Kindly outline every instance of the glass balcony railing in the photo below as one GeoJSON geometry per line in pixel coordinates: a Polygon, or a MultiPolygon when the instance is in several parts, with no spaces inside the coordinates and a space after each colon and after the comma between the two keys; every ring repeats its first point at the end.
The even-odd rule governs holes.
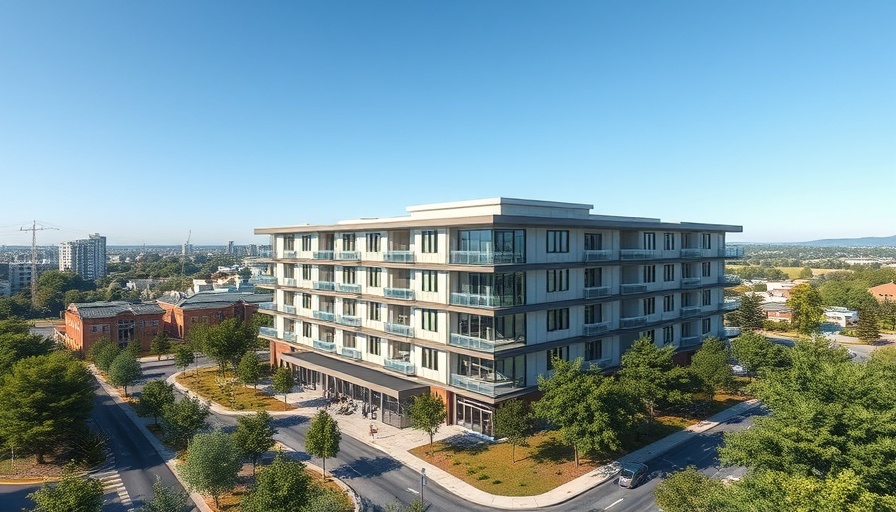
{"type": "Polygon", "coordinates": [[[500,302],[499,297],[494,296],[455,292],[450,294],[449,299],[450,304],[455,305],[481,307],[497,307],[500,302]]]}
{"type": "Polygon", "coordinates": [[[588,336],[595,336],[607,332],[610,328],[609,322],[600,322],[602,323],[585,324],[583,327],[583,335],[588,336]]]}
{"type": "Polygon", "coordinates": [[[361,293],[361,285],[357,284],[343,283],[337,283],[335,286],[335,291],[346,293],[359,294],[361,293]]]}
{"type": "Polygon", "coordinates": [[[630,294],[643,293],[648,290],[648,284],[621,284],[621,293],[624,295],[630,294]]]}
{"type": "Polygon", "coordinates": [[[680,309],[680,313],[682,318],[687,318],[691,317],[698,316],[702,313],[702,307],[698,306],[685,306],[680,309]]]}
{"type": "Polygon", "coordinates": [[[680,252],[680,257],[690,259],[703,257],[703,250],[696,248],[683,248],[680,252]]]}
{"type": "Polygon", "coordinates": [[[320,260],[330,260],[334,259],[334,250],[323,250],[321,251],[316,251],[312,253],[313,259],[320,260]]]}
{"type": "Polygon", "coordinates": [[[410,326],[403,324],[395,323],[391,323],[387,322],[385,325],[385,330],[390,333],[408,337],[414,337],[414,328],[410,326]]]}
{"type": "Polygon", "coordinates": [[[296,287],[297,282],[295,278],[283,278],[281,284],[284,286],[292,287],[296,287]]]}
{"type": "Polygon", "coordinates": [[[611,291],[609,286],[601,286],[597,287],[588,287],[584,288],[584,295],[583,293],[585,299],[594,299],[609,296],[611,291]]]}
{"type": "Polygon", "coordinates": [[[609,261],[615,259],[614,254],[612,250],[584,250],[583,261],[586,262],[592,262],[609,261]]]}
{"type": "Polygon", "coordinates": [[[702,278],[698,277],[689,277],[687,278],[682,278],[681,283],[681,288],[693,288],[701,286],[702,282],[702,278]]]}
{"type": "Polygon", "coordinates": [[[287,314],[295,314],[296,312],[296,307],[292,305],[284,305],[280,306],[280,311],[287,314]]]}
{"type": "Polygon", "coordinates": [[[450,263],[455,264],[485,265],[496,264],[510,264],[525,263],[525,253],[521,252],[497,252],[475,251],[450,251],[449,259],[450,263]]]}
{"type": "Polygon", "coordinates": [[[739,327],[724,327],[724,336],[730,338],[738,336],[741,334],[741,328],[739,327]]]}
{"type": "Polygon", "coordinates": [[[264,310],[276,311],[277,307],[275,303],[273,302],[269,302],[267,303],[260,303],[259,305],[259,309],[264,310]]]}
{"type": "Polygon", "coordinates": [[[296,251],[294,250],[286,250],[282,251],[282,258],[286,258],[291,259],[296,258],[296,251]]]}
{"type": "Polygon", "coordinates": [[[692,336],[682,337],[680,340],[679,346],[683,348],[688,347],[693,347],[701,344],[702,340],[702,336],[692,336]]]}
{"type": "Polygon", "coordinates": [[[353,348],[341,347],[339,350],[339,354],[346,357],[353,359],[361,359],[362,355],[361,351],[353,348]]]}
{"type": "Polygon", "coordinates": [[[313,281],[313,289],[317,290],[328,291],[335,291],[335,283],[331,281],[313,281]]]}
{"type": "Polygon", "coordinates": [[[338,315],[336,318],[336,323],[348,326],[357,327],[361,327],[361,318],[357,316],[347,315],[338,315]]]}
{"type": "Polygon", "coordinates": [[[651,259],[655,258],[656,252],[655,250],[637,249],[624,249],[620,251],[620,258],[623,260],[644,260],[651,259]]]}
{"type": "Polygon", "coordinates": [[[408,300],[414,300],[414,292],[412,289],[404,288],[384,288],[384,295],[386,298],[390,298],[408,300]]]}
{"type": "Polygon", "coordinates": [[[596,360],[585,361],[586,366],[589,365],[595,366],[601,369],[609,368],[612,364],[612,358],[603,358],[596,360]]]}
{"type": "Polygon", "coordinates": [[[641,327],[647,324],[648,316],[638,316],[636,317],[625,317],[620,319],[620,324],[622,329],[641,327]]]}
{"type": "Polygon", "coordinates": [[[742,281],[740,277],[736,275],[728,274],[724,274],[720,279],[720,283],[726,285],[735,286],[740,285],[742,281]]]}
{"type": "Polygon", "coordinates": [[[313,346],[314,348],[328,352],[335,352],[336,348],[335,342],[331,342],[315,339],[313,341],[313,346]]]}
{"type": "Polygon", "coordinates": [[[415,366],[410,362],[398,359],[384,359],[384,367],[390,370],[407,375],[413,375],[415,372],[415,366]]]}
{"type": "Polygon", "coordinates": [[[719,251],[722,257],[731,259],[736,258],[740,258],[744,257],[744,251],[743,247],[725,247],[719,251]]]}
{"type": "Polygon", "coordinates": [[[277,284],[277,277],[268,275],[260,275],[254,277],[250,279],[250,283],[257,284],[277,284]]]}
{"type": "Polygon", "coordinates": [[[283,333],[283,339],[290,342],[295,342],[297,338],[296,333],[287,331],[283,333]]]}
{"type": "Polygon", "coordinates": [[[316,309],[313,313],[313,318],[317,319],[331,322],[335,321],[335,314],[331,312],[321,311],[316,309]]]}
{"type": "Polygon", "coordinates": [[[518,388],[512,380],[508,380],[491,381],[469,376],[457,374],[451,374],[450,384],[453,386],[491,397],[510,392],[518,388]]]}
{"type": "Polygon", "coordinates": [[[274,337],[278,336],[277,335],[277,329],[272,327],[264,327],[264,326],[259,328],[259,334],[262,335],[274,337]]]}
{"type": "Polygon", "coordinates": [[[474,350],[486,352],[494,352],[496,348],[519,341],[524,341],[524,339],[518,340],[504,340],[496,341],[484,339],[476,337],[452,333],[449,339],[449,345],[458,347],[467,348],[474,350]]]}
{"type": "Polygon", "coordinates": [[[346,261],[359,261],[361,258],[361,253],[358,251],[340,251],[336,253],[336,259],[346,261]]]}
{"type": "Polygon", "coordinates": [[[725,299],[720,308],[724,311],[732,311],[736,310],[740,307],[741,301],[738,299],[725,299]]]}
{"type": "Polygon", "coordinates": [[[404,263],[414,263],[414,253],[411,251],[388,251],[383,254],[383,261],[387,262],[404,263]]]}

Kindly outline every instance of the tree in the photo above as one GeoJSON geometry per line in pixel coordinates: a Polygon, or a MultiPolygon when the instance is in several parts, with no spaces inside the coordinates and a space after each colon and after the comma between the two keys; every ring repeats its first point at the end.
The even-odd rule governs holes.
{"type": "Polygon", "coordinates": [[[701,347],[692,357],[690,369],[703,384],[712,401],[717,390],[728,390],[732,388],[734,382],[732,370],[729,363],[729,354],[726,344],[718,338],[710,337],[705,339],[701,347]]]}
{"type": "Polygon", "coordinates": [[[153,498],[145,502],[139,512],[186,512],[190,507],[188,506],[189,500],[188,494],[182,491],[177,491],[164,485],[161,481],[160,477],[156,475],[156,480],[153,485],[153,498]]]}
{"type": "Polygon", "coordinates": [[[858,324],[856,329],[858,338],[865,343],[870,343],[880,339],[879,318],[876,312],[873,309],[869,308],[868,309],[860,310],[858,317],[858,324]]]}
{"type": "Polygon", "coordinates": [[[752,293],[746,293],[741,298],[739,309],[731,313],[726,317],[732,326],[740,327],[742,330],[751,331],[761,329],[766,316],[762,310],[761,306],[762,300],[760,296],[752,293]]]}
{"type": "Polygon", "coordinates": [[[792,313],[791,323],[797,331],[807,335],[815,332],[822,321],[824,311],[821,297],[817,289],[808,284],[801,284],[791,289],[790,296],[787,300],[786,305],[791,309],[792,313]]]}
{"type": "Polygon", "coordinates": [[[242,500],[240,504],[240,512],[291,512],[297,510],[297,506],[307,502],[311,496],[312,481],[306,470],[306,466],[301,462],[289,459],[279,453],[270,465],[264,467],[258,475],[254,486],[242,500]]]}
{"type": "Polygon", "coordinates": [[[533,427],[532,414],[530,409],[527,403],[515,398],[507,401],[500,407],[496,410],[494,428],[496,437],[501,438],[506,438],[511,445],[512,454],[512,463],[515,463],[515,446],[527,446],[527,441],[533,427]]]}
{"type": "Polygon", "coordinates": [[[195,435],[187,451],[185,462],[178,466],[178,471],[189,488],[198,492],[211,495],[217,508],[219,508],[219,497],[224,493],[234,488],[237,482],[241,464],[238,450],[231,436],[218,430],[213,432],[195,435]]]}
{"type": "Polygon", "coordinates": [[[195,356],[191,347],[186,344],[180,344],[175,347],[175,366],[182,369],[183,373],[195,360],[195,356]]]}
{"type": "Polygon", "coordinates": [[[198,331],[197,338],[204,353],[217,362],[223,376],[228,364],[235,366],[239,363],[241,357],[248,351],[254,348],[258,332],[254,330],[250,321],[243,322],[237,318],[229,318],[224,320],[219,324],[198,331]]]}
{"type": "Polygon", "coordinates": [[[162,413],[165,406],[175,402],[174,388],[173,384],[168,384],[162,380],[152,380],[143,387],[140,393],[140,401],[139,403],[142,414],[150,415],[154,418],[154,422],[158,424],[158,418],[162,413]]]}
{"type": "Polygon", "coordinates": [[[723,492],[723,484],[718,480],[711,479],[700,472],[694,466],[690,466],[685,469],[674,473],[659,483],[654,491],[657,505],[667,512],[723,512],[724,509],[718,508],[719,495],[723,492]]]}
{"type": "Polygon", "coordinates": [[[446,411],[445,405],[440,396],[429,393],[426,393],[415,397],[408,408],[408,413],[412,428],[425,432],[430,437],[430,457],[433,453],[433,439],[440,427],[445,421],[446,411]]]}
{"type": "Polygon", "coordinates": [[[161,420],[162,429],[167,442],[178,448],[184,447],[190,439],[200,431],[208,427],[206,421],[209,414],[209,407],[195,398],[185,397],[179,401],[163,406],[161,420]]]}
{"type": "Polygon", "coordinates": [[[257,384],[261,377],[261,362],[255,350],[246,352],[241,359],[238,368],[238,374],[239,378],[243,383],[248,385],[251,384],[257,389],[257,384]]]}
{"type": "Polygon", "coordinates": [[[0,321],[0,375],[7,373],[15,363],[27,357],[49,354],[54,348],[54,342],[46,337],[30,334],[30,325],[22,319],[12,318],[0,321]]]}
{"type": "Polygon", "coordinates": [[[731,341],[731,352],[739,363],[749,372],[755,374],[760,374],[770,369],[785,367],[788,363],[788,355],[784,347],[774,343],[764,336],[753,332],[746,332],[731,341]]]}
{"type": "Polygon", "coordinates": [[[272,425],[272,417],[265,411],[260,411],[253,415],[245,415],[238,418],[236,430],[233,435],[236,444],[242,456],[249,459],[253,465],[253,474],[254,476],[257,461],[259,457],[275,445],[273,437],[277,431],[272,425]]]}
{"type": "Polygon", "coordinates": [[[38,490],[27,496],[37,505],[33,512],[101,512],[103,505],[103,484],[98,480],[89,477],[84,478],[77,474],[73,465],[68,465],[65,470],[60,480],[55,484],[45,484],[38,490]]]}
{"type": "Polygon", "coordinates": [[[274,374],[272,380],[272,387],[274,392],[283,395],[284,406],[286,405],[287,395],[291,391],[295,384],[295,379],[291,370],[285,367],[280,367],[274,374]]]}
{"type": "Polygon", "coordinates": [[[660,348],[649,337],[640,337],[621,358],[621,368],[619,372],[620,384],[624,386],[632,396],[641,402],[647,415],[649,426],[656,415],[657,407],[664,403],[689,401],[690,397],[682,386],[684,369],[676,367],[672,359],[674,348],[671,344],[660,348]]]}
{"type": "Polygon", "coordinates": [[[57,351],[50,354],[20,360],[0,381],[0,437],[13,446],[30,449],[36,455],[38,464],[43,464],[45,455],[89,417],[93,406],[93,377],[81,363],[73,358],[69,352],[57,351]]]}
{"type": "Polygon", "coordinates": [[[813,276],[813,272],[811,268],[807,266],[801,269],[798,276],[799,279],[811,279],[813,276]]]}
{"type": "Polygon", "coordinates": [[[127,387],[142,378],[142,369],[140,364],[134,356],[126,350],[117,356],[112,362],[108,372],[110,383],[117,387],[124,387],[125,397],[128,397],[127,387]]]}
{"type": "Polygon", "coordinates": [[[171,343],[168,337],[164,332],[161,332],[152,339],[150,346],[150,353],[157,356],[157,360],[160,360],[162,355],[168,354],[171,348],[171,343]]]}
{"type": "Polygon", "coordinates": [[[326,411],[321,410],[313,417],[306,436],[306,451],[309,455],[322,458],[322,473],[326,478],[326,459],[334,457],[338,454],[341,440],[341,433],[338,426],[338,422],[333,419],[326,411]]]}
{"type": "Polygon", "coordinates": [[[95,366],[104,373],[108,373],[113,362],[121,352],[117,345],[115,345],[110,342],[108,344],[104,344],[95,351],[93,359],[95,366]]]}

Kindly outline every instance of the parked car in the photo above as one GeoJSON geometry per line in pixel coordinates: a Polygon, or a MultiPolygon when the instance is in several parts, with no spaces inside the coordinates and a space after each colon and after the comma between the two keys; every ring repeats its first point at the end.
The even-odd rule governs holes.
{"type": "Polygon", "coordinates": [[[624,463],[619,475],[618,482],[621,487],[634,488],[646,479],[648,472],[648,468],[645,464],[637,463],[624,463]]]}

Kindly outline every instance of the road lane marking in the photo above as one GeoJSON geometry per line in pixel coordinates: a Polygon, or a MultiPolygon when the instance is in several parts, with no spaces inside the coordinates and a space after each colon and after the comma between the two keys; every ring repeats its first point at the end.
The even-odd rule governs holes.
{"type": "Polygon", "coordinates": [[[605,511],[608,510],[618,504],[624,500],[624,498],[621,498],[609,505],[604,509],[605,511]]]}
{"type": "Polygon", "coordinates": [[[407,488],[408,491],[415,494],[419,495],[420,494],[419,491],[411,488],[407,488]]]}

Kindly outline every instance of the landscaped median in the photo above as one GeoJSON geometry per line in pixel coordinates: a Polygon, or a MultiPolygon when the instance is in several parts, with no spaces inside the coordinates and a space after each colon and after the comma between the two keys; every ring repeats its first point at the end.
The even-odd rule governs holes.
{"type": "Polygon", "coordinates": [[[222,375],[217,367],[204,367],[197,371],[191,370],[175,375],[176,382],[205,399],[235,411],[284,411],[295,410],[294,406],[287,404],[264,392],[242,384],[229,372],[222,375]]]}

